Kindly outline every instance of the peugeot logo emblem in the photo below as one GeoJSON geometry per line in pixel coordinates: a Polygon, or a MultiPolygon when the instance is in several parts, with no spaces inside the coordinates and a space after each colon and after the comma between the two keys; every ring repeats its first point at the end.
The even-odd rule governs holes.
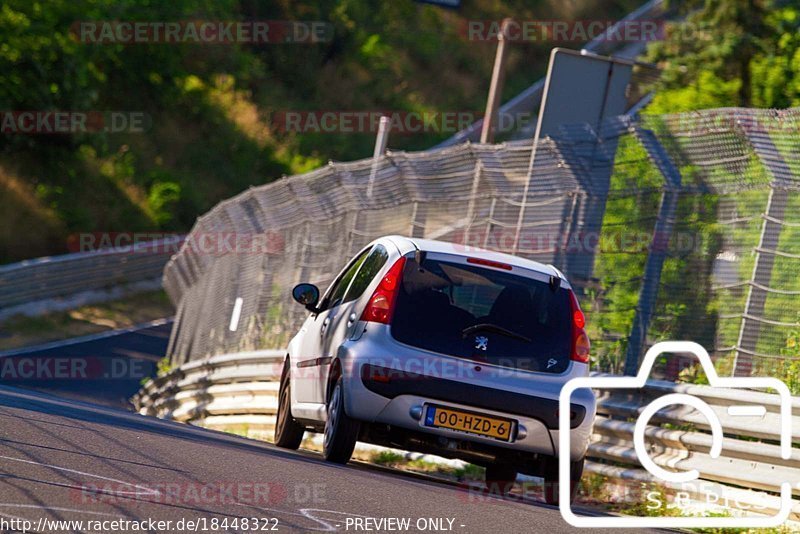
{"type": "Polygon", "coordinates": [[[477,336],[475,339],[475,349],[486,351],[488,347],[488,338],[485,336],[477,336]]]}

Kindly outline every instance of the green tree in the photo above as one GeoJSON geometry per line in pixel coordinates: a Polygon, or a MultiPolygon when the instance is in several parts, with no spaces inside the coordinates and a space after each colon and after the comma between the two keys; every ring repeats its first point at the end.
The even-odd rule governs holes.
{"type": "Polygon", "coordinates": [[[768,0],[688,0],[677,4],[676,8],[685,14],[685,21],[671,28],[665,40],[651,45],[647,57],[664,69],[659,91],[654,101],[652,112],[672,112],[723,106],[743,106],[786,107],[797,103],[800,72],[796,67],[800,62],[798,30],[800,26],[800,16],[796,5],[768,0]]]}

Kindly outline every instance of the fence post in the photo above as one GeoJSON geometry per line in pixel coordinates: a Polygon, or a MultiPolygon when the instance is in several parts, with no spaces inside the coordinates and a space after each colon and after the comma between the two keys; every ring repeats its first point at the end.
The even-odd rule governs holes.
{"type": "Polygon", "coordinates": [[[761,126],[754,116],[736,117],[747,140],[771,177],[770,191],[758,246],[755,250],[756,256],[734,357],[733,368],[733,376],[750,376],[752,371],[752,360],[756,351],[760,330],[760,323],[756,320],[762,317],[765,308],[767,293],[762,287],[769,287],[777,249],[782,228],[782,222],[788,201],[788,191],[780,186],[792,179],[793,173],[768,134],[761,126]]]}
{"type": "Polygon", "coordinates": [[[367,197],[371,198],[373,193],[374,183],[376,177],[379,158],[385,153],[388,142],[389,128],[389,118],[385,116],[381,116],[379,123],[379,127],[374,148],[372,166],[366,193],[367,197]]]}
{"type": "Polygon", "coordinates": [[[493,226],[494,215],[497,201],[497,197],[493,195],[491,202],[487,218],[485,233],[482,246],[484,248],[489,248],[489,240],[491,239],[491,235],[493,226]]]}
{"type": "Polygon", "coordinates": [[[476,161],[475,168],[473,175],[473,182],[467,208],[466,223],[463,241],[465,246],[469,246],[469,235],[471,227],[473,223],[476,199],[480,179],[481,173],[482,175],[483,163],[479,157],[476,161]]]}
{"type": "Polygon", "coordinates": [[[780,237],[782,226],[779,221],[783,219],[788,200],[787,190],[776,190],[773,186],[770,191],[765,212],[759,243],[755,250],[756,254],[754,266],[748,289],[748,294],[743,315],[734,358],[733,369],[734,376],[750,376],[752,371],[752,358],[755,353],[760,333],[760,324],[755,318],[760,318],[763,314],[765,308],[767,293],[762,287],[769,287],[775,259],[774,252],[777,248],[780,237]]]}
{"type": "Polygon", "coordinates": [[[639,369],[639,359],[645,344],[650,321],[655,307],[663,267],[667,254],[670,238],[674,228],[679,194],[682,182],[680,173],[674,165],[652,131],[636,127],[636,136],[646,151],[649,158],[663,176],[665,184],[645,266],[637,307],[628,341],[624,372],[628,376],[636,375],[639,369]]]}
{"type": "Polygon", "coordinates": [[[502,21],[500,32],[498,35],[498,42],[486,107],[485,114],[483,120],[480,141],[482,143],[490,143],[494,142],[494,138],[497,115],[504,83],[505,65],[507,54],[508,28],[513,19],[507,18],[502,21]]]}
{"type": "Polygon", "coordinates": [[[604,138],[604,130],[602,124],[589,142],[591,147],[587,153],[574,149],[575,145],[583,144],[584,140],[573,135],[566,135],[558,140],[561,153],[567,164],[572,168],[579,185],[579,191],[576,191],[570,207],[573,219],[567,226],[568,233],[564,236],[563,246],[566,250],[554,253],[554,260],[559,259],[563,265],[564,272],[569,277],[574,288],[581,294],[592,281],[596,251],[583,245],[586,239],[595,236],[599,239],[607,205],[611,178],[618,142],[616,137],[604,138]]]}
{"type": "Polygon", "coordinates": [[[566,270],[566,252],[569,246],[569,238],[572,234],[573,227],[577,224],[576,217],[578,205],[578,199],[579,195],[576,191],[572,191],[565,194],[562,212],[563,216],[558,235],[560,239],[555,243],[553,251],[552,264],[562,270],[566,270]],[[561,237],[563,235],[563,242],[561,237]]]}
{"type": "Polygon", "coordinates": [[[307,248],[310,246],[308,242],[310,238],[310,230],[311,222],[307,221],[303,224],[303,228],[300,239],[298,241],[296,252],[297,256],[298,278],[296,279],[296,283],[303,283],[308,281],[310,273],[309,267],[307,264],[307,248]]]}
{"type": "Polygon", "coordinates": [[[532,141],[532,145],[525,185],[523,189],[516,227],[513,245],[511,254],[516,254],[518,250],[521,236],[522,228],[524,224],[524,220],[529,191],[533,176],[539,142],[539,128],[537,127],[536,133],[532,141]]]}
{"type": "MultiPolygon", "coordinates": [[[[389,129],[389,118],[385,116],[381,116],[379,123],[379,128],[376,137],[373,154],[371,169],[366,191],[367,203],[372,197],[374,189],[374,185],[377,175],[379,159],[385,154],[388,141],[389,129]]],[[[358,210],[355,214],[349,235],[348,244],[348,255],[352,255],[359,251],[361,246],[353,247],[354,236],[365,235],[365,224],[366,215],[362,210],[358,210]]]]}

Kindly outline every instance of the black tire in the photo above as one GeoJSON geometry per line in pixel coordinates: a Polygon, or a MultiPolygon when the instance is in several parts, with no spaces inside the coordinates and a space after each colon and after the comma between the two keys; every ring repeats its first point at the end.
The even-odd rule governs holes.
{"type": "Polygon", "coordinates": [[[281,377],[279,390],[278,407],[274,432],[274,442],[278,447],[295,450],[298,449],[302,441],[305,430],[303,426],[296,421],[291,414],[291,387],[289,373],[290,375],[288,359],[281,377]]]}
{"type": "MultiPolygon", "coordinates": [[[[547,504],[555,505],[559,505],[559,483],[558,462],[558,458],[553,458],[551,462],[545,465],[542,475],[544,482],[544,499],[547,504]]],[[[574,501],[582,474],[584,465],[584,459],[570,462],[570,503],[574,501]]]]}
{"type": "Polygon", "coordinates": [[[485,484],[490,494],[505,496],[509,494],[513,488],[517,477],[517,471],[512,467],[505,464],[492,464],[486,467],[485,478],[485,484]]]}
{"type": "Polygon", "coordinates": [[[327,418],[324,431],[323,448],[323,455],[326,460],[334,463],[345,464],[350,460],[357,440],[360,425],[357,421],[352,419],[346,414],[344,404],[344,393],[343,380],[339,378],[332,391],[328,401],[327,418]]]}

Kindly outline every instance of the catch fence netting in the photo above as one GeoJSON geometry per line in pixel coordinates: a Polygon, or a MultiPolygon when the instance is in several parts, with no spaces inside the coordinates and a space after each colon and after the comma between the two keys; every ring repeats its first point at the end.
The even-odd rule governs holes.
{"type": "MultiPolygon", "coordinates": [[[[174,364],[227,352],[285,346],[308,313],[290,297],[291,288],[298,282],[313,282],[324,290],[344,264],[367,243],[380,235],[397,234],[437,239],[516,254],[559,267],[577,288],[589,321],[595,369],[622,373],[627,353],[641,355],[648,346],[661,339],[693,339],[707,346],[721,372],[742,374],[791,373],[800,356],[800,109],[779,111],[730,108],[672,115],[613,118],[596,129],[586,124],[565,125],[556,136],[541,139],[534,147],[531,139],[494,145],[467,144],[423,152],[390,152],[376,159],[330,164],[318,170],[256,187],[221,203],[198,220],[186,242],[165,268],[164,286],[178,308],[169,354],[174,364]]],[[[674,376],[692,361],[669,360],[657,373],[674,376]]]]}

